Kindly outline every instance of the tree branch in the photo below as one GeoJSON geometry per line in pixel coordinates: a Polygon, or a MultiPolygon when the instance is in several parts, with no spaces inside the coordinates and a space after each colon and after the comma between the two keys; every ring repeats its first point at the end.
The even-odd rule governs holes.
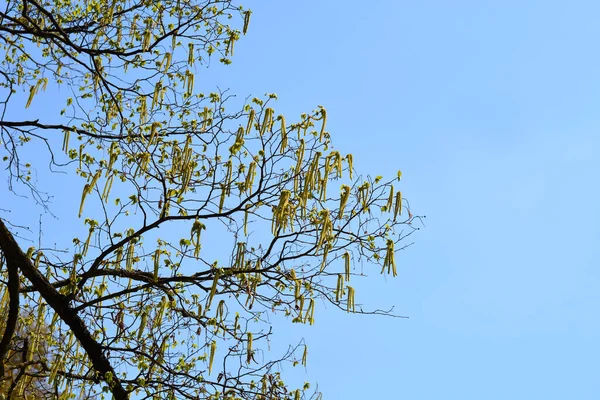
{"type": "Polygon", "coordinates": [[[108,383],[115,400],[125,400],[129,398],[128,393],[123,387],[112,366],[102,351],[102,347],[90,334],[83,321],[71,307],[65,297],[58,292],[36,268],[23,252],[2,220],[0,218],[0,249],[4,254],[7,264],[14,267],[18,266],[25,277],[36,287],[43,298],[69,327],[86,352],[100,378],[108,383]]]}
{"type": "MultiPolygon", "coordinates": [[[[4,332],[2,339],[0,342],[0,377],[5,376],[4,359],[8,350],[11,341],[16,329],[19,311],[19,283],[18,266],[14,259],[7,256],[6,251],[5,253],[6,264],[8,271],[8,282],[7,286],[9,294],[9,310],[4,332]]],[[[1,219],[0,224],[2,224],[1,219]]]]}

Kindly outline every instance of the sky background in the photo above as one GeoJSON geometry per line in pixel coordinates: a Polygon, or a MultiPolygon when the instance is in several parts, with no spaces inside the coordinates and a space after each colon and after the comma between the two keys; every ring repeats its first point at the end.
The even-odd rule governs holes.
{"type": "Polygon", "coordinates": [[[248,35],[237,44],[233,65],[205,70],[205,82],[242,94],[278,93],[277,109],[292,117],[323,104],[328,110],[328,127],[338,151],[354,153],[356,169],[365,174],[393,176],[399,167],[404,173],[401,187],[415,214],[426,215],[426,227],[410,238],[416,243],[399,255],[399,276],[393,280],[374,273],[357,293],[357,302],[374,307],[391,306],[410,319],[352,316],[330,310],[318,310],[315,326],[301,330],[309,345],[308,379],[316,380],[327,399],[399,398],[415,399],[599,399],[600,327],[597,316],[600,303],[598,176],[600,169],[600,58],[598,49],[600,4],[592,1],[344,1],[258,1],[243,3],[254,11],[248,35]]]}
{"type": "Polygon", "coordinates": [[[398,168],[404,173],[400,187],[416,215],[427,215],[423,229],[409,238],[416,243],[397,256],[399,277],[392,279],[373,269],[358,289],[356,302],[367,308],[392,308],[405,319],[351,315],[319,307],[314,327],[284,324],[277,333],[281,341],[304,336],[309,347],[308,371],[288,370],[296,379],[317,382],[326,399],[600,399],[599,254],[600,225],[598,173],[600,169],[600,23],[600,3],[589,1],[316,1],[253,0],[242,4],[254,11],[248,33],[236,46],[232,66],[216,64],[195,74],[197,90],[229,89],[241,97],[277,93],[276,111],[285,113],[289,120],[322,104],[328,111],[328,128],[337,151],[353,154],[359,173],[395,177],[398,168]]]}

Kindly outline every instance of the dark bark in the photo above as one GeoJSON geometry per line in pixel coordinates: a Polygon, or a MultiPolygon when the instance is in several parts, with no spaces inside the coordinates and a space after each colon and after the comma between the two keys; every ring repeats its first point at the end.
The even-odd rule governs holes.
{"type": "Polygon", "coordinates": [[[7,320],[5,324],[5,329],[0,344],[0,378],[5,376],[5,371],[4,360],[9,348],[10,343],[15,332],[17,324],[19,311],[19,282],[18,267],[11,258],[6,257],[6,265],[8,272],[8,281],[7,286],[9,294],[9,308],[7,320]]]}
{"type": "Polygon", "coordinates": [[[7,265],[19,268],[23,274],[31,283],[50,306],[69,327],[85,351],[100,379],[107,381],[107,375],[113,376],[109,384],[115,400],[125,400],[129,398],[128,393],[123,387],[112,366],[104,354],[101,346],[92,336],[86,327],[83,321],[71,307],[66,297],[58,292],[38,270],[23,252],[14,238],[0,218],[0,249],[4,254],[7,265]]]}

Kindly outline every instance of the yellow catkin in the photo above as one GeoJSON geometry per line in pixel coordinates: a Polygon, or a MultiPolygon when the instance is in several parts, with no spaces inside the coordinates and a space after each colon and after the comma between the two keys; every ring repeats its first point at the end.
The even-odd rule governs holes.
{"type": "Polygon", "coordinates": [[[305,150],[305,144],[304,139],[300,139],[300,144],[296,153],[297,162],[296,165],[295,170],[295,174],[299,174],[302,168],[302,164],[304,156],[305,150]]]}
{"type": "Polygon", "coordinates": [[[288,141],[286,127],[286,121],[284,116],[280,115],[277,119],[281,121],[281,145],[280,150],[283,154],[284,153],[288,145],[288,141]]]}
{"type": "Polygon", "coordinates": [[[323,251],[322,263],[320,268],[320,272],[324,271],[325,268],[327,264],[327,258],[331,244],[330,246],[329,244],[324,246],[323,251]]]}
{"type": "MultiPolygon", "coordinates": [[[[265,396],[266,395],[268,390],[267,377],[265,374],[262,379],[261,392],[263,396],[265,396]]],[[[261,400],[267,399],[265,398],[267,397],[262,397],[261,396],[261,400]]]]}
{"type": "Polygon", "coordinates": [[[196,220],[193,225],[191,231],[191,239],[192,243],[194,246],[194,257],[198,260],[199,256],[201,248],[201,231],[207,228],[206,227],[206,226],[198,220],[196,220]]]}
{"type": "Polygon", "coordinates": [[[249,332],[247,334],[248,341],[247,342],[247,358],[246,362],[249,364],[252,360],[253,354],[252,346],[253,348],[253,339],[252,334],[253,333],[249,332]]]}
{"type": "Polygon", "coordinates": [[[349,286],[347,286],[348,290],[347,305],[347,311],[350,312],[355,312],[355,305],[354,296],[355,292],[353,287],[349,286]]]}
{"type": "Polygon", "coordinates": [[[216,313],[215,318],[218,322],[222,322],[225,316],[225,300],[221,300],[218,305],[216,313]]]}
{"type": "Polygon", "coordinates": [[[358,188],[358,198],[360,203],[361,203],[363,212],[367,212],[368,210],[369,193],[369,189],[370,187],[369,182],[366,182],[358,188]]]}
{"type": "Polygon", "coordinates": [[[233,267],[236,268],[243,268],[245,260],[246,248],[246,243],[244,242],[238,242],[237,245],[237,251],[235,263],[233,267]]]}
{"type": "Polygon", "coordinates": [[[300,296],[299,300],[298,311],[298,315],[296,319],[295,318],[295,322],[302,322],[303,320],[303,316],[304,304],[305,300],[304,296],[300,296]]]}
{"type": "Polygon", "coordinates": [[[318,249],[324,244],[328,242],[332,233],[333,227],[330,217],[329,210],[323,210],[319,212],[320,220],[321,230],[317,244],[316,248],[318,249]]]}
{"type": "Polygon", "coordinates": [[[233,336],[235,337],[237,335],[237,331],[239,324],[239,314],[237,311],[236,314],[233,326],[233,336]]]}
{"type": "Polygon", "coordinates": [[[84,244],[82,251],[82,255],[86,255],[89,248],[90,241],[94,231],[94,226],[91,222],[90,224],[89,233],[85,243],[84,244]]]}
{"type": "Polygon", "coordinates": [[[227,192],[227,188],[226,185],[222,184],[220,184],[221,189],[221,193],[219,203],[219,207],[218,212],[221,213],[222,213],[226,196],[227,192]]]}
{"type": "Polygon", "coordinates": [[[66,152],[64,153],[68,153],[69,140],[70,136],[70,132],[69,130],[65,130],[64,133],[63,145],[62,150],[66,152]]]}
{"type": "Polygon", "coordinates": [[[344,277],[342,274],[338,274],[337,284],[336,289],[336,302],[340,301],[344,294],[345,293],[344,288],[344,277]]]}
{"type": "Polygon", "coordinates": [[[271,108],[267,108],[264,112],[263,122],[261,126],[259,131],[261,136],[268,130],[270,131],[272,127],[273,121],[273,116],[274,110],[271,108]]]}
{"type": "Polygon", "coordinates": [[[147,321],[148,314],[146,310],[143,310],[141,316],[140,324],[138,328],[137,337],[138,341],[141,340],[142,336],[143,336],[147,321]]]}
{"type": "Polygon", "coordinates": [[[342,185],[341,187],[340,204],[338,214],[338,218],[342,218],[344,213],[344,210],[350,196],[350,187],[346,185],[342,185]]]}
{"type": "Polygon", "coordinates": [[[246,204],[244,214],[244,218],[243,225],[244,235],[246,236],[248,235],[247,230],[248,220],[250,204],[246,204]]]}
{"type": "Polygon", "coordinates": [[[209,295],[205,309],[208,310],[210,307],[213,299],[216,293],[217,286],[220,276],[220,275],[219,271],[216,271],[214,277],[212,286],[209,295]]]}
{"type": "Polygon", "coordinates": [[[322,120],[322,124],[320,134],[320,140],[322,141],[324,137],[327,119],[327,113],[325,108],[321,106],[320,107],[320,111],[322,120]]]}
{"type": "Polygon", "coordinates": [[[308,353],[307,349],[307,345],[304,345],[304,349],[302,359],[302,365],[305,366],[306,366],[307,360],[307,353],[308,353]]]}
{"type": "Polygon", "coordinates": [[[314,317],[315,301],[311,297],[308,308],[305,315],[304,323],[309,322],[309,326],[314,324],[314,317]]]}
{"type": "Polygon", "coordinates": [[[164,72],[166,73],[169,69],[171,64],[172,58],[172,54],[169,52],[167,52],[164,57],[163,60],[162,65],[164,68],[164,72]]]}
{"type": "Polygon", "coordinates": [[[394,212],[394,219],[395,221],[397,216],[402,214],[402,195],[401,191],[398,191],[396,194],[396,200],[394,212]]]}
{"type": "Polygon", "coordinates": [[[129,243],[127,250],[126,257],[126,269],[127,271],[131,271],[133,267],[134,259],[135,244],[135,240],[131,240],[129,243]]]}
{"type": "Polygon", "coordinates": [[[164,360],[164,355],[168,346],[168,337],[165,337],[163,340],[161,345],[160,348],[158,360],[159,362],[163,362],[164,360]]]}
{"type": "Polygon", "coordinates": [[[299,280],[295,280],[294,285],[294,295],[296,303],[296,304],[300,301],[301,295],[301,288],[302,282],[299,280]]]}
{"type": "Polygon", "coordinates": [[[235,156],[242,148],[245,142],[244,137],[245,133],[244,128],[240,126],[237,131],[236,134],[236,138],[234,144],[229,148],[230,154],[231,156],[235,156]]]}
{"type": "MultiPolygon", "coordinates": [[[[35,261],[34,263],[34,267],[35,265],[36,269],[39,269],[39,265],[42,257],[43,256],[43,252],[42,251],[38,251],[36,255],[35,261]]],[[[0,262],[0,269],[2,266],[2,262],[0,262]]]]}
{"type": "Polygon", "coordinates": [[[86,197],[88,195],[90,186],[89,184],[85,184],[84,187],[82,194],[81,202],[80,205],[79,212],[78,216],[81,217],[83,210],[86,197]]]}
{"type": "Polygon", "coordinates": [[[95,186],[98,179],[99,179],[102,170],[98,170],[95,174],[92,179],[88,184],[84,185],[84,188],[82,193],[82,197],[79,210],[79,217],[81,217],[83,211],[85,200],[88,194],[90,194],[95,186]]]}
{"type": "Polygon", "coordinates": [[[320,182],[319,169],[321,154],[321,152],[315,152],[314,156],[308,168],[305,181],[305,189],[306,193],[310,192],[313,190],[318,190],[320,182]]]}
{"type": "Polygon", "coordinates": [[[214,360],[216,350],[217,344],[216,346],[216,341],[213,340],[211,343],[210,347],[209,362],[208,371],[210,375],[212,372],[212,368],[214,360]]]}
{"type": "Polygon", "coordinates": [[[114,178],[114,174],[111,174],[107,179],[105,183],[105,186],[102,195],[102,199],[106,202],[108,202],[108,199],[110,191],[112,187],[112,185],[114,178]]]}
{"type": "Polygon", "coordinates": [[[143,34],[142,39],[142,50],[145,51],[149,50],[151,38],[151,31],[148,29],[146,29],[143,34]]]}
{"type": "Polygon", "coordinates": [[[386,245],[386,254],[384,260],[383,267],[381,273],[385,273],[384,272],[387,267],[387,274],[392,273],[394,277],[397,275],[395,259],[394,241],[388,238],[386,245]]]}
{"type": "Polygon", "coordinates": [[[189,66],[193,66],[194,62],[194,43],[189,43],[188,46],[188,62],[189,66]]]}
{"type": "Polygon", "coordinates": [[[278,205],[275,209],[273,214],[272,223],[272,231],[275,235],[281,229],[285,230],[287,226],[288,222],[288,217],[290,213],[290,207],[289,200],[290,202],[291,192],[288,190],[283,190],[281,193],[280,200],[278,205]]]}
{"type": "Polygon", "coordinates": [[[244,35],[247,33],[248,25],[249,27],[250,17],[252,12],[249,10],[244,12],[244,18],[243,31],[242,31],[244,35]]]}
{"type": "Polygon", "coordinates": [[[345,252],[342,257],[343,257],[345,266],[345,277],[346,281],[350,281],[350,254],[347,252],[345,252]]]}
{"type": "Polygon", "coordinates": [[[167,303],[166,298],[163,297],[161,301],[153,322],[153,326],[156,328],[160,327],[164,314],[167,303]]]}
{"type": "Polygon", "coordinates": [[[327,189],[327,183],[329,179],[329,176],[331,167],[329,162],[329,158],[325,158],[325,162],[323,175],[323,179],[320,180],[320,197],[321,201],[326,201],[327,195],[326,197],[327,189]]]}
{"type": "Polygon", "coordinates": [[[119,247],[115,252],[115,259],[114,264],[116,268],[120,268],[120,265],[123,258],[123,247],[119,247]]]}
{"type": "Polygon", "coordinates": [[[234,54],[234,47],[237,36],[237,33],[234,31],[232,31],[229,36],[229,38],[227,41],[227,45],[225,53],[226,56],[230,55],[233,56],[234,54]]]}
{"type": "MultiPolygon", "coordinates": [[[[36,332],[32,337],[30,343],[30,349],[36,349],[38,339],[41,333],[40,331],[45,315],[46,305],[45,303],[41,303],[38,309],[38,312],[36,324],[36,332]]],[[[33,351],[29,350],[31,351],[27,352],[25,361],[31,361],[33,355],[33,351]]]]}
{"type": "Polygon", "coordinates": [[[54,362],[49,375],[48,379],[48,383],[51,384],[55,380],[58,370],[62,364],[63,354],[58,354],[54,362]]]}
{"type": "Polygon", "coordinates": [[[337,178],[341,178],[342,176],[342,158],[339,152],[333,150],[327,158],[327,162],[330,163],[330,168],[331,168],[335,169],[337,178]]]}
{"type": "Polygon", "coordinates": [[[140,103],[139,110],[139,120],[141,125],[145,124],[147,121],[148,114],[147,113],[147,106],[146,97],[142,97],[140,98],[139,99],[139,105],[140,103]]]}
{"type": "Polygon", "coordinates": [[[348,164],[349,176],[352,181],[353,178],[353,158],[352,154],[348,154],[346,157],[348,164]]]}
{"type": "Polygon", "coordinates": [[[186,77],[185,75],[186,81],[186,95],[187,97],[191,97],[193,93],[194,83],[194,74],[189,71],[186,71],[186,77]]]}
{"type": "Polygon", "coordinates": [[[252,186],[256,175],[256,162],[252,161],[249,165],[248,170],[244,184],[245,189],[247,193],[251,193],[252,186]]]}
{"type": "Polygon", "coordinates": [[[158,127],[159,129],[162,125],[160,122],[156,121],[152,123],[151,127],[151,131],[150,136],[148,142],[148,146],[149,146],[153,145],[156,141],[156,140],[158,133],[158,127]]]}
{"type": "Polygon", "coordinates": [[[160,259],[161,250],[160,249],[156,249],[154,255],[154,266],[153,277],[155,282],[159,281],[158,280],[159,275],[160,259]]]}
{"type": "Polygon", "coordinates": [[[388,200],[386,204],[386,207],[387,211],[392,212],[394,197],[394,186],[392,185],[391,184],[390,189],[388,200]]]}
{"type": "MultiPolygon", "coordinates": [[[[151,110],[155,108],[159,101],[159,97],[162,90],[162,80],[159,80],[156,84],[154,90],[153,96],[152,97],[151,110]]],[[[142,134],[142,139],[144,139],[144,137],[142,134]]]]}
{"type": "Polygon", "coordinates": [[[105,176],[108,177],[110,172],[111,172],[114,164],[117,159],[119,154],[120,154],[120,150],[117,143],[113,142],[110,147],[109,150],[110,158],[109,156],[109,161],[107,167],[105,176]]]}
{"type": "Polygon", "coordinates": [[[231,193],[231,188],[233,169],[233,164],[230,159],[225,164],[227,168],[225,178],[226,193],[228,197],[231,193]]]}
{"type": "Polygon", "coordinates": [[[248,121],[246,129],[246,134],[250,134],[249,133],[253,125],[255,116],[255,110],[251,108],[249,112],[248,121]]]}
{"type": "Polygon", "coordinates": [[[36,86],[31,86],[29,95],[25,108],[29,108],[35,95],[37,90],[36,86]]]}

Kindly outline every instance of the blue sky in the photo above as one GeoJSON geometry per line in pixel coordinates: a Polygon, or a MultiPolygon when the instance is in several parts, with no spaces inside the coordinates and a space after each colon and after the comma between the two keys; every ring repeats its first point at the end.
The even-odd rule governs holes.
{"type": "Polygon", "coordinates": [[[600,394],[598,375],[600,327],[596,318],[600,303],[598,179],[600,168],[600,59],[598,51],[600,5],[596,2],[522,1],[485,2],[447,1],[296,2],[256,1],[243,4],[255,10],[248,35],[238,44],[233,66],[206,70],[206,80],[241,94],[275,92],[279,95],[278,109],[294,115],[324,104],[330,117],[328,124],[336,148],[354,154],[357,168],[363,173],[393,175],[399,167],[404,173],[403,190],[416,214],[427,215],[426,228],[411,238],[416,244],[401,254],[398,279],[386,279],[375,272],[357,295],[367,306],[391,306],[410,319],[363,318],[319,309],[316,325],[302,332],[311,347],[307,377],[317,380],[327,399],[399,398],[414,399],[596,399],[600,394]]]}
{"type": "Polygon", "coordinates": [[[230,89],[241,97],[274,92],[280,97],[275,107],[291,118],[322,105],[328,109],[328,128],[338,151],[354,154],[356,168],[363,174],[394,176],[399,168],[403,171],[402,189],[415,214],[427,215],[426,227],[410,238],[416,243],[398,256],[399,276],[391,280],[374,269],[357,290],[357,302],[373,308],[394,307],[405,319],[349,315],[320,307],[313,327],[284,324],[278,333],[280,340],[304,336],[310,348],[307,372],[287,370],[299,379],[316,381],[327,399],[403,398],[410,399],[595,399],[600,397],[597,375],[600,359],[598,312],[600,305],[600,272],[598,268],[600,229],[598,172],[600,168],[600,58],[598,51],[600,3],[589,1],[369,1],[296,1],[254,0],[243,4],[254,11],[248,34],[237,45],[231,66],[214,65],[196,74],[198,90],[230,89]]]}

